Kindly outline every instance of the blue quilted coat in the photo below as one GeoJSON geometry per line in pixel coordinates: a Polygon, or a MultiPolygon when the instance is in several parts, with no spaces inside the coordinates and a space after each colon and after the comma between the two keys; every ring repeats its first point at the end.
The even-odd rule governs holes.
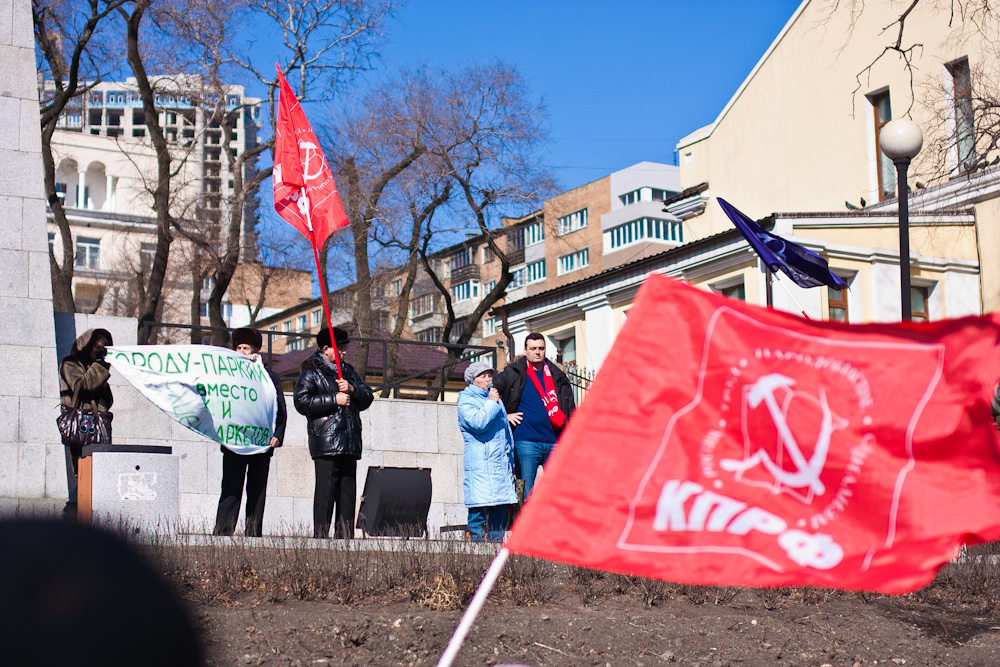
{"type": "Polygon", "coordinates": [[[489,400],[487,391],[474,385],[470,385],[459,394],[457,406],[459,425],[464,441],[464,494],[466,507],[476,507],[515,504],[517,500],[514,484],[513,467],[514,461],[513,438],[502,403],[489,400]]]}

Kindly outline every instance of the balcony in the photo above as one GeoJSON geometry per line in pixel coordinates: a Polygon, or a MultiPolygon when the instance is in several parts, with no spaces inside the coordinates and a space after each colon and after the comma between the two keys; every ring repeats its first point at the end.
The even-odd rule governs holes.
{"type": "Polygon", "coordinates": [[[451,275],[451,284],[455,284],[471,280],[480,280],[480,265],[473,263],[462,267],[452,270],[451,275]]]}

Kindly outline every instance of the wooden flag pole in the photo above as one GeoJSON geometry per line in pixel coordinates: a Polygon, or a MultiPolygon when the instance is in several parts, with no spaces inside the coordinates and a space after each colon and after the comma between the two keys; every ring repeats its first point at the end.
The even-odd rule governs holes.
{"type": "Polygon", "coordinates": [[[497,554],[480,585],[440,660],[437,667],[450,667],[489,594],[496,582],[509,556],[509,551],[503,546],[497,554]]]}
{"type": "Polygon", "coordinates": [[[317,269],[317,275],[320,286],[326,321],[330,335],[331,345],[335,351],[335,361],[339,379],[343,379],[343,375],[341,367],[339,351],[336,344],[328,302],[326,285],[323,276],[319,254],[311,219],[311,208],[309,202],[304,186],[301,190],[301,197],[300,201],[304,202],[305,206],[300,205],[300,210],[304,210],[307,225],[310,235],[310,242],[313,248],[315,261],[317,269]]]}

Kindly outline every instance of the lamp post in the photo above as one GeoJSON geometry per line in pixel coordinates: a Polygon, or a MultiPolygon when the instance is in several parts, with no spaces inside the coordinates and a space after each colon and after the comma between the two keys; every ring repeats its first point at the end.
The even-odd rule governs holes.
{"type": "Polygon", "coordinates": [[[904,118],[889,121],[880,129],[879,138],[882,153],[894,162],[897,172],[898,205],[900,250],[901,307],[902,321],[909,321],[911,317],[910,262],[908,226],[908,196],[907,173],[911,159],[917,155],[922,148],[923,138],[920,128],[913,121],[904,118]]]}

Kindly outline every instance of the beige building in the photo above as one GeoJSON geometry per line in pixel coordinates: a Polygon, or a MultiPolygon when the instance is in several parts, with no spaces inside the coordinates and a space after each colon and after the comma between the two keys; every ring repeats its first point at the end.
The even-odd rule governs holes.
{"type": "Polygon", "coordinates": [[[986,152],[975,130],[980,126],[974,101],[978,72],[1000,72],[1000,63],[981,32],[957,14],[949,28],[948,16],[921,2],[906,19],[904,44],[922,43],[912,54],[915,72],[914,86],[896,56],[877,59],[887,38],[894,42],[898,26],[885,30],[909,5],[892,2],[867,3],[861,13],[825,0],[805,0],[714,121],[678,143],[681,191],[661,203],[668,217],[681,221],[680,245],[615,265],[604,255],[603,272],[540,291],[507,305],[508,325],[519,351],[527,331],[539,331],[548,338],[551,359],[572,340],[577,364],[593,372],[599,368],[623,324],[640,284],[651,271],[677,277],[705,289],[814,318],[853,322],[898,321],[900,314],[899,242],[895,168],[879,151],[879,131],[887,120],[910,114],[923,129],[926,144],[910,169],[910,269],[914,320],[956,317],[1000,309],[1000,167],[994,167],[996,151],[986,152]],[[716,197],[722,197],[771,230],[822,255],[850,286],[850,290],[800,289],[787,279],[769,284],[760,261],[720,209],[716,197]]]}
{"type": "MultiPolygon", "coordinates": [[[[156,173],[156,155],[146,135],[145,113],[133,78],[122,82],[100,82],[65,109],[51,143],[56,165],[56,191],[66,210],[76,251],[73,289],[79,312],[119,315],[133,315],[156,248],[156,223],[149,178],[156,173]]],[[[257,143],[260,99],[245,96],[243,86],[227,86],[224,99],[200,86],[199,80],[156,78],[159,122],[173,150],[172,217],[208,235],[225,217],[234,186],[228,174],[228,159],[257,143]],[[224,129],[212,119],[212,108],[225,108],[232,140],[226,147],[224,129]]],[[[159,320],[190,324],[193,298],[197,295],[206,325],[205,303],[211,287],[212,275],[203,278],[195,296],[197,278],[191,272],[192,245],[175,234],[159,320]]],[[[248,308],[235,308],[231,294],[223,305],[225,319],[233,327],[249,322],[248,308]]],[[[288,287],[280,287],[265,305],[263,315],[296,302],[281,296],[288,287]]],[[[251,207],[246,213],[242,236],[246,250],[251,253],[255,212],[251,207]]],[[[62,244],[58,227],[49,222],[49,241],[59,259],[62,244]]],[[[293,282],[308,293],[308,281],[289,272],[275,282],[293,282]]],[[[239,277],[242,293],[254,291],[244,283],[253,279],[253,271],[242,271],[239,277]]]]}

